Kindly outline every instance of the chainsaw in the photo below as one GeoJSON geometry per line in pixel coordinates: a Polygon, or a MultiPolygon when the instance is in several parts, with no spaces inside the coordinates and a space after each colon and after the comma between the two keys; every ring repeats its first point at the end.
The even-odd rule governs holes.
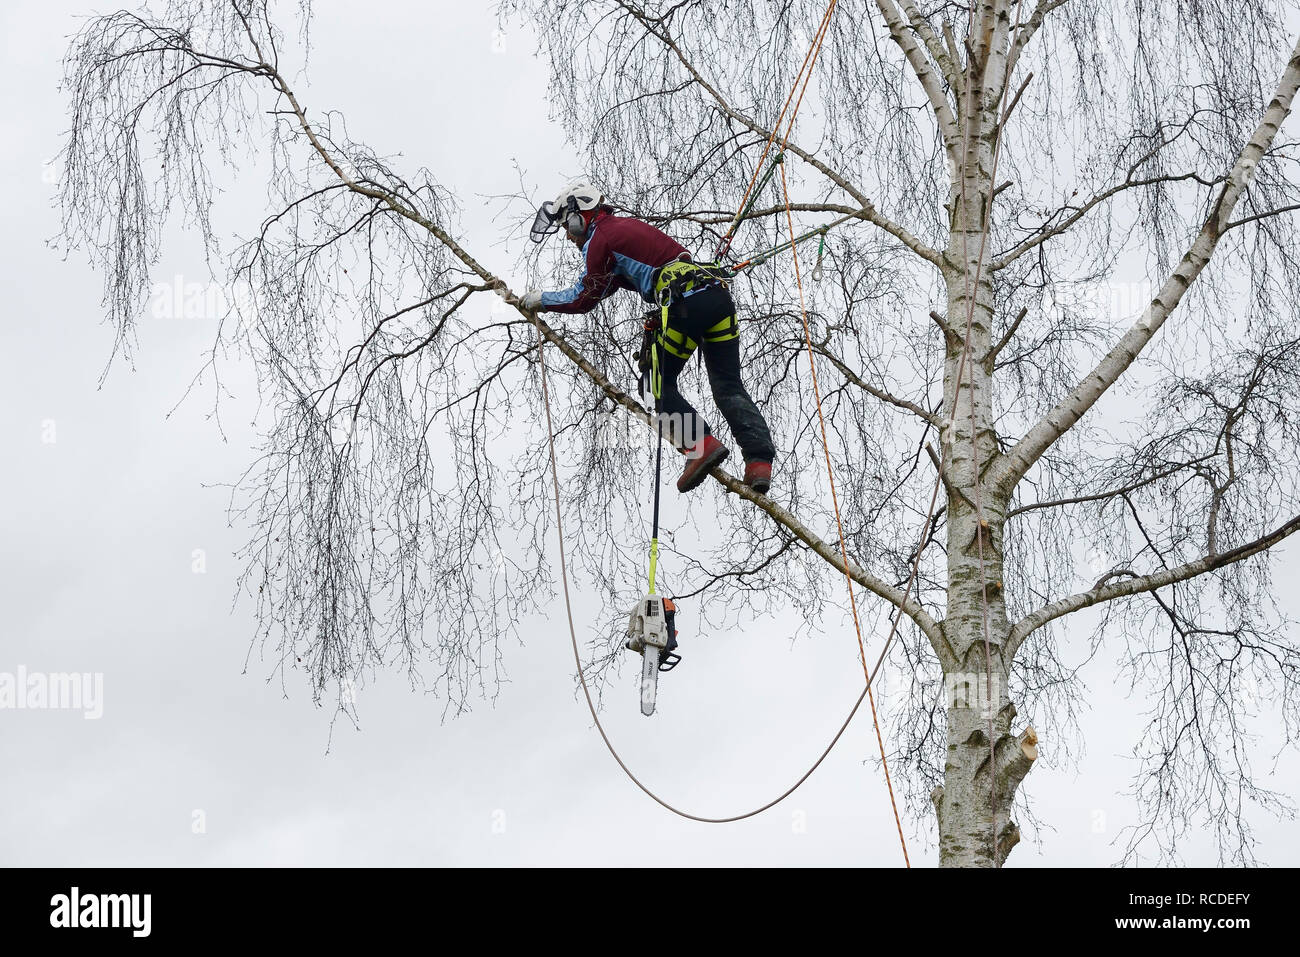
{"type": "Polygon", "coordinates": [[[676,607],[673,601],[650,592],[638,601],[629,616],[626,646],[629,650],[640,653],[643,657],[641,689],[641,710],[648,717],[654,713],[656,699],[658,673],[672,670],[682,660],[675,650],[677,646],[675,621],[676,607]]]}

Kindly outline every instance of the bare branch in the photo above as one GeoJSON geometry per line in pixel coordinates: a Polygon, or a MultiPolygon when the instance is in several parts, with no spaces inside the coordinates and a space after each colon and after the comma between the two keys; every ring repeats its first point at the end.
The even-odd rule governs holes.
{"type": "Polygon", "coordinates": [[[1067,204],[1052,214],[1051,219],[1068,209],[1073,211],[1056,225],[1044,225],[1034,234],[1004,253],[993,258],[989,268],[995,272],[1006,268],[1028,252],[1048,241],[1065,233],[1094,209],[1127,190],[1179,182],[1193,181],[1205,186],[1215,186],[1221,179],[1207,179],[1195,173],[1156,176],[1143,179],[1133,179],[1131,169],[1129,177],[1122,183],[1109,187],[1090,197],[1078,206],[1067,204]]]}
{"type": "Polygon", "coordinates": [[[1013,70],[1030,41],[1039,30],[1048,14],[1069,2],[1069,0],[1038,0],[1034,10],[1029,19],[1022,24],[1014,39],[1009,57],[1009,67],[1013,70]]]}
{"type": "Polygon", "coordinates": [[[1059,437],[1072,427],[1124,373],[1180,303],[1187,290],[1204,269],[1231,219],[1231,214],[1252,179],[1258,163],[1269,148],[1288,115],[1300,81],[1300,41],[1294,47],[1275,94],[1252,137],[1242,149],[1217,200],[1188,251],[1139,320],[1088,375],[1053,410],[1043,417],[991,471],[991,481],[1009,490],[1059,437]]]}
{"type": "Polygon", "coordinates": [[[1008,520],[1031,511],[1063,507],[1102,501],[1124,495],[1142,488],[1208,460],[1212,456],[1205,456],[1189,462],[1177,464],[1124,486],[1097,493],[1046,501],[1034,502],[1010,510],[1007,515],[1008,520]]]}
{"type": "Polygon", "coordinates": [[[1292,212],[1300,209],[1300,204],[1293,204],[1270,210],[1232,221],[1225,227],[1225,231],[1231,229],[1236,228],[1249,223],[1257,222],[1262,220],[1292,212]]]}
{"type": "MultiPolygon", "coordinates": [[[[941,261],[941,254],[924,243],[910,231],[879,213],[874,204],[864,193],[814,155],[788,140],[783,148],[802,159],[851,196],[860,205],[862,218],[897,238],[918,255],[937,266],[941,261]]],[[[642,11],[623,0],[616,1],[641,23],[647,31],[665,45],[700,86],[714,99],[725,114],[766,139],[772,135],[772,131],[764,127],[754,119],[733,108],[717,89],[707,81],[691,63],[678,45],[660,24],[650,18],[642,11]]]]}
{"type": "Polygon", "coordinates": [[[892,38],[900,48],[925,92],[938,123],[945,147],[949,155],[955,158],[961,142],[961,136],[955,113],[943,90],[940,78],[933,63],[929,60],[908,29],[907,24],[892,0],[877,0],[877,4],[887,24],[892,38]]]}
{"type": "Polygon", "coordinates": [[[844,361],[830,351],[825,344],[814,343],[814,351],[828,359],[845,378],[849,382],[881,401],[912,413],[937,428],[941,421],[938,413],[928,410],[912,401],[898,397],[866,381],[849,367],[844,361]]]}
{"type": "Polygon", "coordinates": [[[931,25],[914,0],[899,0],[913,30],[921,37],[931,58],[940,68],[949,87],[959,94],[962,87],[962,73],[959,65],[949,50],[935,33],[931,25]]]}
{"type": "Polygon", "coordinates": [[[996,362],[997,357],[1010,342],[1021,324],[1028,313],[1028,307],[1022,307],[999,340],[985,355],[982,361],[986,365],[996,362]]]}
{"type": "Polygon", "coordinates": [[[1211,555],[1148,575],[1131,577],[1125,580],[1108,584],[1052,602],[1022,619],[1013,626],[1008,643],[1008,653],[1012,655],[1027,636],[1050,621],[1079,610],[1119,598],[1149,592],[1211,572],[1251,557],[1273,547],[1300,529],[1300,514],[1271,532],[1251,542],[1217,555],[1211,555]]]}

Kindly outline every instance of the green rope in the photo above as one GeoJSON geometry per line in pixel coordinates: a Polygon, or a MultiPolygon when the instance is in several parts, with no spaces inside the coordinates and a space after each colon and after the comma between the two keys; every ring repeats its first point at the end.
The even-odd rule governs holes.
{"type": "Polygon", "coordinates": [[[763,189],[772,179],[779,165],[784,162],[785,155],[783,151],[777,153],[763,176],[752,191],[748,200],[732,221],[719,249],[718,255],[730,247],[730,243],[741,225],[755,205],[763,189]]]}
{"type": "Polygon", "coordinates": [[[780,253],[793,246],[799,245],[815,237],[820,236],[824,245],[825,233],[835,224],[829,224],[812,230],[797,237],[792,241],[786,241],[751,257],[742,264],[742,269],[747,269],[765,262],[780,253]]]}

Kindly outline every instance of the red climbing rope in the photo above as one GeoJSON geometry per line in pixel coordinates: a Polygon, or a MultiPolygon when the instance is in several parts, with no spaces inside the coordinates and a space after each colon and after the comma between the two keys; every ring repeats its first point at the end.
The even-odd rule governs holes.
{"type": "MultiPolygon", "coordinates": [[[[987,712],[987,734],[989,749],[990,823],[990,859],[995,868],[999,868],[997,835],[996,744],[994,737],[993,686],[991,656],[991,634],[988,603],[988,582],[984,544],[984,521],[982,495],[983,480],[976,430],[974,368],[972,364],[970,372],[970,425],[977,549],[980,571],[980,595],[986,671],[985,707],[987,712]]],[[[980,239],[973,283],[969,270],[968,232],[963,221],[962,248],[967,311],[962,355],[957,374],[954,396],[954,415],[970,350],[976,294],[981,277],[992,212],[992,195],[982,214],[980,239]]],[[[1005,106],[1012,64],[1008,56],[998,106],[998,125],[994,139],[990,184],[996,183],[1003,127],[1008,114],[1005,106]]],[[[963,136],[962,164],[968,161],[972,119],[968,108],[963,136]]],[[[974,84],[973,46],[968,45],[969,55],[967,89],[967,103],[971,103],[974,84]]],[[[964,171],[958,168],[963,217],[967,208],[964,171]]],[[[975,5],[971,5],[967,37],[974,36],[975,5]]],[[[1013,38],[1021,25],[1022,6],[1018,5],[1016,22],[1010,34],[1013,38]]]]}
{"type": "Polygon", "coordinates": [[[823,40],[838,0],[830,0],[812,42],[779,115],[770,132],[751,178],[739,205],[737,212],[714,257],[719,262],[729,249],[733,237],[761,171],[797,90],[799,91],[799,100],[787,126],[781,149],[785,148],[807,85],[807,78],[811,78],[812,68],[820,51],[823,40]],[[800,90],[801,79],[804,84],[800,90]]]}
{"type": "MultiPolygon", "coordinates": [[[[866,654],[854,592],[845,536],[835,483],[833,466],[829,451],[829,445],[814,357],[814,353],[801,278],[801,273],[796,245],[792,242],[791,246],[796,282],[798,288],[802,321],[815,400],[822,438],[829,483],[852,615],[867,687],[867,693],[889,795],[904,856],[906,866],[910,868],[910,861],[892,784],[876,706],[871,688],[872,674],[868,668],[866,654]]],[[[793,241],[795,234],[785,172],[782,166],[781,177],[787,223],[793,241]]]]}
{"type": "MultiPolygon", "coordinates": [[[[913,587],[919,576],[919,565],[934,517],[942,475],[942,461],[933,486],[929,507],[914,554],[908,579],[902,596],[897,602],[890,630],[874,667],[868,667],[853,587],[853,581],[830,455],[803,289],[787,181],[783,167],[781,173],[787,223],[792,238],[791,247],[800,302],[803,326],[823,443],[851,609],[865,678],[865,686],[847,717],[827,746],[812,765],[795,783],[776,798],[751,811],[727,817],[705,817],[680,810],[660,797],[638,779],[619,754],[602,725],[585,676],[577,641],[569,589],[559,480],[544,347],[548,335],[535,312],[532,317],[538,333],[538,352],[543,401],[547,423],[550,465],[552,476],[564,598],[575,663],[588,707],[602,739],[612,756],[631,781],[648,796],[666,809],[684,818],[705,823],[729,823],[751,817],[771,808],[794,792],[819,767],[841,737],[865,698],[869,700],[891,802],[906,863],[910,868],[910,861],[886,759],[885,750],[872,690],[872,685],[896,635],[913,587]]],[[[761,169],[789,109],[794,104],[782,140],[782,151],[787,143],[810,80],[812,67],[818,56],[837,0],[831,0],[792,89],[770,134],[735,220],[724,239],[720,255],[725,252],[761,169]]],[[[967,274],[968,313],[965,345],[957,371],[957,381],[960,385],[970,349],[970,330],[973,319],[973,300],[969,294],[970,278],[967,274]]],[[[987,590],[983,592],[988,680],[991,686],[991,663],[988,634],[987,590]]],[[[987,237],[988,219],[986,215],[981,238],[980,266],[987,237]]],[[[977,499],[977,520],[982,521],[982,508],[977,499]]],[[[996,172],[997,149],[1000,145],[1000,137],[995,144],[994,167],[996,172]]],[[[985,575],[981,542],[981,574],[985,575]]],[[[1005,103],[1006,82],[1001,94],[1005,103]]],[[[964,176],[961,185],[964,204],[964,176]]],[[[992,851],[996,863],[996,842],[992,851]]],[[[974,283],[979,281],[979,266],[974,283]]],[[[968,150],[969,125],[966,132],[968,150]]]]}

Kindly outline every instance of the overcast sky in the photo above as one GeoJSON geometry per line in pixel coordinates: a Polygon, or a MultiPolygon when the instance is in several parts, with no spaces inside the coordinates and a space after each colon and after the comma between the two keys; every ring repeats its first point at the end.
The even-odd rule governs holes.
{"type": "MultiPolygon", "coordinates": [[[[302,685],[266,683],[271,664],[248,652],[254,624],[247,605],[231,606],[245,528],[227,526],[225,490],[250,461],[254,396],[247,370],[231,369],[223,437],[201,399],[175,407],[212,337],[205,319],[144,317],[136,369],[120,365],[97,387],[113,338],[101,321],[100,280],[77,255],[63,262],[44,245],[56,231],[48,167],[66,123],[58,64],[76,16],[96,12],[87,0],[25,0],[0,7],[4,54],[0,143],[8,213],[0,244],[5,305],[0,396],[3,622],[0,670],[103,673],[103,716],[92,721],[73,711],[0,710],[0,863],[30,865],[547,865],[901,865],[901,856],[882,782],[868,760],[875,747],[868,718],[859,718],[821,770],[785,804],[741,825],[707,826],[672,817],[637,791],[611,762],[575,689],[562,603],[524,629],[528,644],[505,649],[509,678],[498,698],[444,724],[440,701],[409,691],[400,675],[383,676],[360,693],[361,730],[340,721],[330,737],[331,710],[314,708],[302,685]]],[[[317,3],[308,108],[341,110],[355,139],[433,170],[463,201],[462,237],[489,267],[509,276],[517,251],[493,245],[505,230],[481,197],[516,189],[515,158],[546,194],[581,168],[547,113],[544,66],[518,24],[498,38],[490,4],[377,0],[358,18],[355,4],[317,3]]],[[[639,716],[632,669],[610,697],[606,725],[637,772],[670,801],[704,815],[726,815],[763,804],[799,776],[828,740],[858,693],[861,677],[850,624],[831,616],[824,640],[787,642],[793,623],[765,621],[688,646],[686,663],[662,682],[660,713],[650,722],[639,716]]],[[[1104,653],[1084,669],[1093,705],[1083,720],[1087,751],[1074,767],[1052,764],[1050,729],[1044,729],[1044,758],[1025,786],[1048,830],[1013,853],[1010,866],[1110,865],[1120,853],[1111,842],[1136,813],[1125,792],[1141,701],[1127,700],[1111,680],[1112,658],[1104,653]]],[[[1263,861],[1295,864],[1300,825],[1256,816],[1263,861]]],[[[260,183],[223,196],[222,222],[249,230],[266,212],[260,183]]],[[[1274,765],[1265,749],[1256,765],[1269,787],[1300,797],[1300,764],[1288,753],[1274,765]]],[[[159,281],[207,279],[192,243],[183,243],[159,265],[159,281]]],[[[913,864],[935,863],[929,820],[908,834],[913,864]]],[[[1188,864],[1214,864],[1213,848],[1193,836],[1184,847],[1188,864]]],[[[1285,555],[1279,583],[1293,582],[1300,564],[1294,544],[1285,555]]],[[[1073,623],[1082,660],[1088,620],[1073,623]]],[[[1293,589],[1283,588],[1289,614],[1300,612],[1293,589]]],[[[580,621],[598,612],[578,596],[580,621]]]]}

